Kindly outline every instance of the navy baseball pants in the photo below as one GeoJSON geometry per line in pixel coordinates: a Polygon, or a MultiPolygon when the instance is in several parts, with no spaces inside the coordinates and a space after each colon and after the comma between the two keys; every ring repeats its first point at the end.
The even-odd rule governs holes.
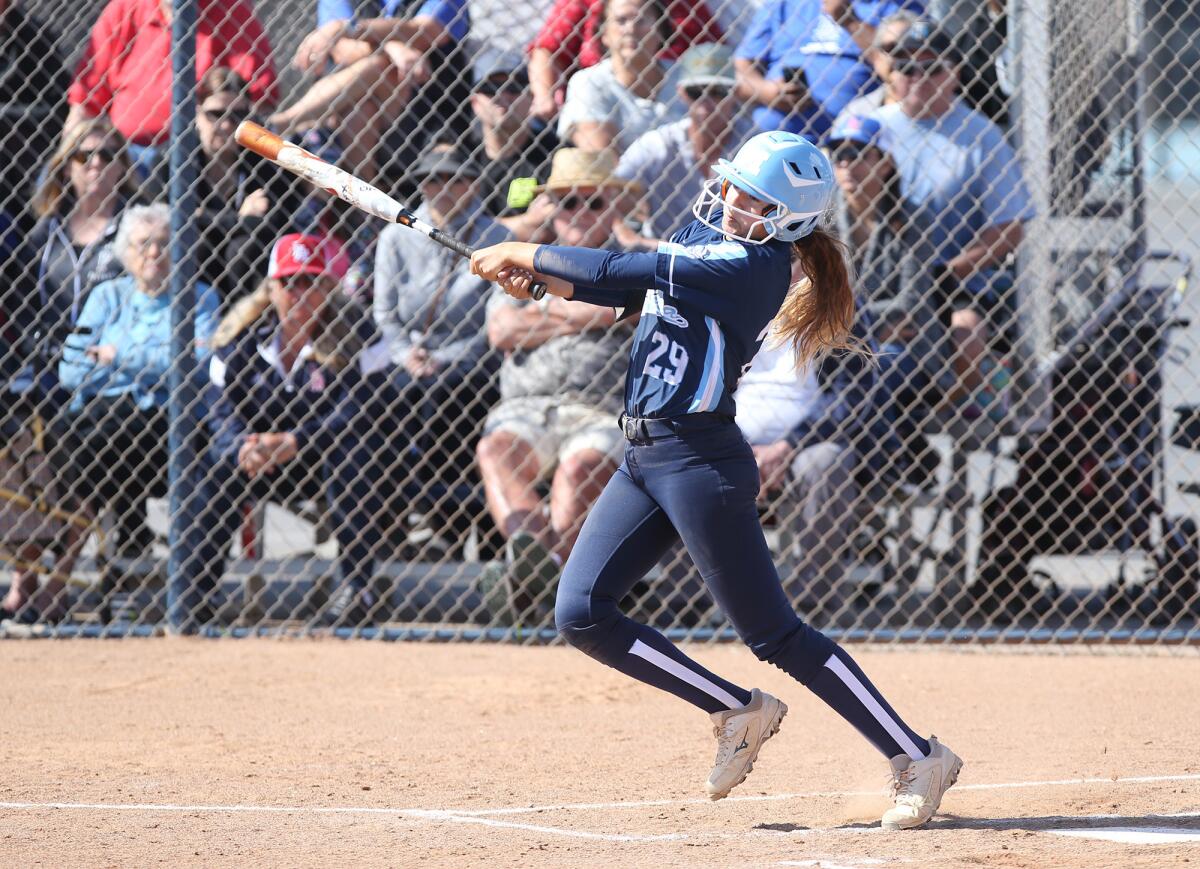
{"type": "Polygon", "coordinates": [[[786,598],[764,538],[756,507],[759,479],[754,455],[735,424],[707,414],[667,421],[626,421],[641,427],[627,444],[625,459],[590,512],[560,580],[556,604],[556,626],[565,640],[598,660],[648,684],[670,692],[710,713],[741,707],[750,701],[750,692],[714,674],[687,657],[658,631],[630,619],[618,610],[618,603],[677,539],[682,539],[713,597],[739,635],[759,659],[770,662],[800,681],[838,712],[889,758],[903,753],[918,760],[928,752],[928,743],[904,724],[847,653],[826,636],[802,622],[786,598]]]}

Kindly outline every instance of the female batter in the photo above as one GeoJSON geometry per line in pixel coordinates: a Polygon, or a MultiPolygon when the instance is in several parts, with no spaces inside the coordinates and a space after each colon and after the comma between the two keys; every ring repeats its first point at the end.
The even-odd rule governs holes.
{"type": "Polygon", "coordinates": [[[906,725],[843,648],[798,619],[783,592],[756,513],[759,475],[753,454],[734,422],[733,394],[739,378],[772,328],[792,344],[802,365],[833,349],[854,350],[849,334],[854,312],[853,295],[838,242],[818,226],[835,183],[827,158],[801,136],[771,131],[751,138],[731,161],[721,160],[694,209],[696,219],[651,253],[627,253],[507,242],[475,253],[472,270],[522,299],[535,278],[546,280],[551,294],[641,314],[626,383],[622,426],[627,442],[624,462],[591,510],[563,572],[556,599],[556,625],[566,641],[608,665],[710,712],[719,748],[706,788],[712,800],[721,799],[747,777],[763,743],[777,731],[788,708],[774,696],[735,685],[695,663],[658,632],[623,615],[617,604],[677,538],[682,539],[718,605],[758,658],[771,662],[805,685],[860,731],[892,764],[894,806],[883,815],[883,826],[893,829],[920,826],[934,814],[946,789],[956,781],[962,761],[933,737],[925,740],[906,725]],[[791,258],[798,258],[808,280],[790,287],[791,258]]]}

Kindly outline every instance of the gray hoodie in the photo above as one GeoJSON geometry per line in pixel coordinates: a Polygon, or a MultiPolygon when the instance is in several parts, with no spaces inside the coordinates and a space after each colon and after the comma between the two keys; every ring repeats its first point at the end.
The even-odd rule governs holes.
{"type": "MultiPolygon", "coordinates": [[[[425,348],[435,360],[460,373],[466,373],[480,362],[489,349],[486,334],[486,306],[492,285],[470,273],[469,261],[412,229],[393,224],[382,230],[377,245],[374,278],[373,317],[387,345],[392,363],[401,366],[410,350],[419,346],[425,348]]],[[[482,212],[478,202],[474,202],[442,230],[476,248],[511,240],[509,231],[482,212]]],[[[424,204],[415,213],[426,222],[432,221],[424,204]]]]}

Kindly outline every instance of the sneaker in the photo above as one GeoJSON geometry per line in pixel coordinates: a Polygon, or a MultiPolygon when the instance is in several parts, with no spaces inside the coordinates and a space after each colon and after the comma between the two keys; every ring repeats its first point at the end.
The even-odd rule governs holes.
{"type": "Polygon", "coordinates": [[[925,759],[913,760],[907,755],[901,754],[891,759],[892,773],[891,795],[895,805],[882,816],[881,824],[884,829],[893,830],[913,828],[924,824],[937,812],[943,795],[956,782],[963,763],[961,759],[931,736],[929,740],[931,751],[925,759]]]}
{"type": "Polygon", "coordinates": [[[712,801],[722,799],[750,773],[763,743],[777,732],[787,711],[786,705],[776,698],[753,688],[750,701],[745,707],[710,714],[718,746],[714,767],[706,784],[707,793],[712,801]]]}

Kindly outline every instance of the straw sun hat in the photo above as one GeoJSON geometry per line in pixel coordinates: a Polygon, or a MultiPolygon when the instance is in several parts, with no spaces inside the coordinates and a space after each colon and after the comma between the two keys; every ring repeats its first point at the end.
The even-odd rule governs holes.
{"type": "Polygon", "coordinates": [[[563,191],[580,188],[590,188],[632,190],[639,190],[641,185],[615,177],[616,157],[609,151],[590,151],[568,147],[557,150],[553,155],[550,174],[546,183],[535,188],[534,193],[563,191]]]}

